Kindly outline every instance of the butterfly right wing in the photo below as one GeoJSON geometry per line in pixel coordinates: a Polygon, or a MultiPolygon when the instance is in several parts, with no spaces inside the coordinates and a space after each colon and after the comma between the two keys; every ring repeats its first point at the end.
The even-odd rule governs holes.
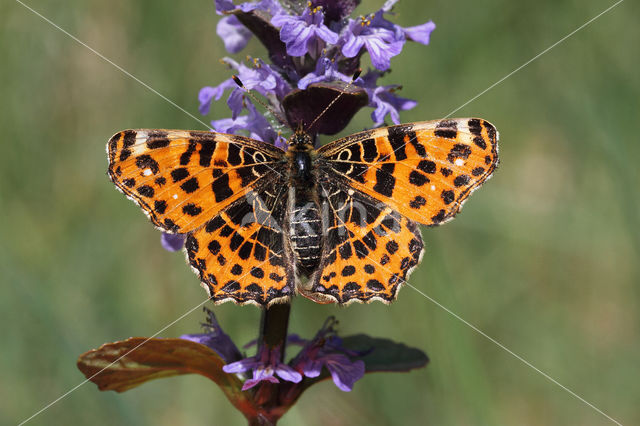
{"type": "Polygon", "coordinates": [[[138,129],[119,132],[110,139],[107,148],[109,160],[109,176],[119,190],[139,205],[156,226],[169,233],[186,233],[197,229],[223,209],[246,194],[252,188],[281,175],[276,169],[283,158],[284,152],[275,146],[239,136],[211,132],[174,130],[138,129]]]}

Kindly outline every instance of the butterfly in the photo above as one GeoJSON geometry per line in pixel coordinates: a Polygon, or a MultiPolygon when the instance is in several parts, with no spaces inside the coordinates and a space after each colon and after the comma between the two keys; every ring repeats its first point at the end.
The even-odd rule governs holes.
{"type": "Polygon", "coordinates": [[[433,226],[446,222],[455,216],[471,193],[490,177],[498,164],[498,133],[492,124],[479,118],[461,118],[403,124],[363,131],[331,142],[315,150],[310,135],[299,129],[289,138],[287,150],[243,136],[203,131],[144,129],[121,131],[108,141],[109,176],[119,190],[139,205],[155,225],[165,232],[184,234],[187,260],[200,277],[202,285],[216,303],[231,301],[241,304],[267,305],[287,301],[296,293],[320,303],[390,302],[395,299],[401,286],[421,260],[423,244],[418,224],[433,226]]]}

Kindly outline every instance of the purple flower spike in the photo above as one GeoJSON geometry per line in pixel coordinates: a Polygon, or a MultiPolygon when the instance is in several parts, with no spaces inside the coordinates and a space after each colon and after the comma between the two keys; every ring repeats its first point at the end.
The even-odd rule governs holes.
{"type": "Polygon", "coordinates": [[[181,250],[183,248],[185,240],[185,236],[181,234],[169,234],[163,232],[161,236],[161,244],[165,250],[173,252],[181,250]]]}
{"type": "Polygon", "coordinates": [[[203,309],[207,314],[207,322],[202,325],[208,332],[200,334],[189,334],[180,336],[181,339],[193,341],[207,346],[213,350],[227,363],[233,362],[243,357],[239,350],[228,335],[224,333],[217,320],[212,310],[205,308],[203,309]]]}
{"type": "Polygon", "coordinates": [[[252,378],[244,382],[242,389],[244,391],[249,389],[264,381],[268,381],[272,383],[277,383],[281,382],[274,376],[276,375],[286,381],[297,383],[302,380],[302,375],[292,368],[280,361],[280,348],[269,349],[265,345],[256,356],[247,358],[224,366],[223,369],[226,373],[242,373],[252,371],[252,378]]]}
{"type": "Polygon", "coordinates": [[[218,23],[216,30],[217,35],[223,40],[226,49],[231,53],[237,53],[245,47],[252,36],[252,33],[242,24],[240,22],[236,16],[232,15],[223,17],[218,23]]]}
{"type": "Polygon", "coordinates": [[[301,16],[289,15],[285,13],[279,13],[272,18],[271,23],[275,26],[280,28],[280,38],[286,45],[287,53],[292,56],[303,56],[308,52],[312,51],[312,46],[316,46],[314,53],[320,52],[319,43],[319,39],[330,44],[336,44],[339,38],[338,34],[330,30],[324,23],[324,16],[320,7],[313,8],[315,9],[306,8],[301,16]]]}

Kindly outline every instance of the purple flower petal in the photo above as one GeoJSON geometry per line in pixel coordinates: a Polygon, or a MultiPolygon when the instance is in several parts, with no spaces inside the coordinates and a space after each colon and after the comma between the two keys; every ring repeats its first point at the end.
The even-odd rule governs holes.
{"type": "Polygon", "coordinates": [[[289,15],[283,12],[273,16],[271,23],[275,26],[280,28],[280,39],[285,43],[287,52],[290,56],[302,56],[309,52],[309,47],[315,42],[322,40],[327,43],[336,44],[340,36],[323,24],[324,16],[321,8],[316,8],[312,9],[306,8],[301,16],[289,15]]]}
{"type": "Polygon", "coordinates": [[[323,365],[323,362],[316,360],[311,360],[303,365],[303,373],[306,377],[313,378],[318,377],[321,373],[323,365]]]}
{"type": "Polygon", "coordinates": [[[205,308],[207,315],[207,322],[202,325],[209,330],[208,332],[199,334],[189,334],[180,336],[181,339],[193,341],[207,346],[213,350],[227,363],[240,359],[242,355],[232,340],[222,329],[217,321],[213,311],[205,308]]]}
{"type": "Polygon", "coordinates": [[[216,87],[210,87],[208,86],[201,89],[198,96],[200,104],[199,109],[200,113],[204,115],[208,114],[212,100],[219,100],[227,89],[237,88],[237,85],[230,79],[224,81],[216,87]]]}
{"type": "Polygon", "coordinates": [[[317,63],[315,71],[308,74],[298,82],[298,88],[304,90],[311,84],[323,81],[329,81],[340,80],[346,82],[350,82],[352,79],[344,74],[339,72],[336,63],[325,57],[320,57],[317,63]]]}
{"type": "Polygon", "coordinates": [[[379,126],[384,123],[386,115],[389,115],[393,123],[400,124],[399,111],[411,109],[417,105],[417,101],[397,96],[393,93],[397,86],[384,86],[376,87],[375,86],[375,80],[380,74],[369,73],[363,77],[364,87],[374,87],[374,89],[367,89],[369,100],[369,105],[375,108],[371,115],[373,121],[375,126],[379,126]]]}
{"type": "Polygon", "coordinates": [[[249,371],[259,367],[263,364],[255,359],[257,357],[249,357],[223,366],[223,370],[227,373],[241,373],[249,371]]]}
{"type": "Polygon", "coordinates": [[[400,27],[393,24],[385,19],[382,11],[378,11],[373,18],[362,18],[358,20],[351,19],[347,29],[345,42],[342,48],[342,54],[346,57],[354,57],[358,55],[363,45],[370,54],[373,65],[379,70],[383,71],[389,68],[391,57],[395,56],[400,53],[405,42],[405,37],[400,27]]]}
{"type": "Polygon", "coordinates": [[[173,252],[181,250],[183,248],[185,240],[185,236],[182,234],[169,234],[163,232],[161,236],[161,244],[165,250],[173,252]]]}
{"type": "Polygon", "coordinates": [[[411,27],[403,28],[406,37],[411,40],[425,45],[429,44],[431,32],[437,27],[432,21],[426,23],[421,25],[411,27]]]}
{"type": "Polygon", "coordinates": [[[232,118],[236,119],[242,111],[244,107],[244,93],[242,89],[236,87],[229,96],[227,100],[227,104],[232,113],[232,118]]]}
{"type": "Polygon", "coordinates": [[[364,38],[357,37],[353,34],[349,34],[347,39],[345,43],[342,48],[342,53],[345,57],[349,58],[357,56],[360,51],[364,45],[364,38]]]}
{"type": "Polygon", "coordinates": [[[302,375],[298,372],[289,366],[281,363],[277,365],[275,372],[278,376],[284,380],[295,383],[299,383],[302,379],[302,375]]]}
{"type": "Polygon", "coordinates": [[[282,10],[280,4],[275,0],[262,0],[258,2],[247,2],[235,5],[232,0],[215,0],[215,4],[216,12],[220,15],[227,14],[233,11],[238,10],[245,12],[249,12],[255,10],[262,10],[266,12],[272,12],[274,13],[282,10]]]}
{"type": "Polygon", "coordinates": [[[254,377],[252,379],[248,379],[243,385],[241,391],[245,391],[255,386],[263,381],[268,381],[272,383],[279,383],[279,380],[271,374],[268,373],[263,370],[258,370],[254,373],[254,377]]]}
{"type": "Polygon", "coordinates": [[[365,39],[365,46],[370,55],[372,63],[377,70],[387,70],[390,66],[390,61],[391,57],[398,55],[402,50],[405,41],[402,41],[387,43],[381,38],[370,37],[370,38],[365,39]]]}
{"type": "Polygon", "coordinates": [[[363,361],[359,360],[352,362],[347,356],[339,354],[334,354],[327,357],[326,365],[336,386],[343,391],[347,392],[351,391],[356,381],[357,381],[363,377],[365,372],[365,365],[363,361]]]}
{"type": "Polygon", "coordinates": [[[238,19],[235,15],[231,15],[221,18],[217,25],[216,30],[217,35],[223,40],[226,49],[231,53],[237,53],[243,49],[247,44],[252,35],[251,31],[246,28],[238,19]]]}

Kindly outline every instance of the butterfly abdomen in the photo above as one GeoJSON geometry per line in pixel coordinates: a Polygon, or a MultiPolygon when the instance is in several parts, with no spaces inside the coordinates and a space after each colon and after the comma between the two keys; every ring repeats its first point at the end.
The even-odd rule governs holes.
{"type": "Polygon", "coordinates": [[[304,275],[310,276],[317,268],[320,262],[322,247],[322,225],[320,211],[317,197],[312,155],[313,149],[309,143],[292,143],[287,153],[289,164],[290,191],[289,196],[288,229],[291,246],[299,272],[304,275]]]}
{"type": "Polygon", "coordinates": [[[319,209],[314,201],[305,197],[296,197],[291,210],[289,226],[289,234],[292,247],[300,272],[305,275],[309,275],[318,267],[321,255],[322,241],[322,224],[319,209]]]}

